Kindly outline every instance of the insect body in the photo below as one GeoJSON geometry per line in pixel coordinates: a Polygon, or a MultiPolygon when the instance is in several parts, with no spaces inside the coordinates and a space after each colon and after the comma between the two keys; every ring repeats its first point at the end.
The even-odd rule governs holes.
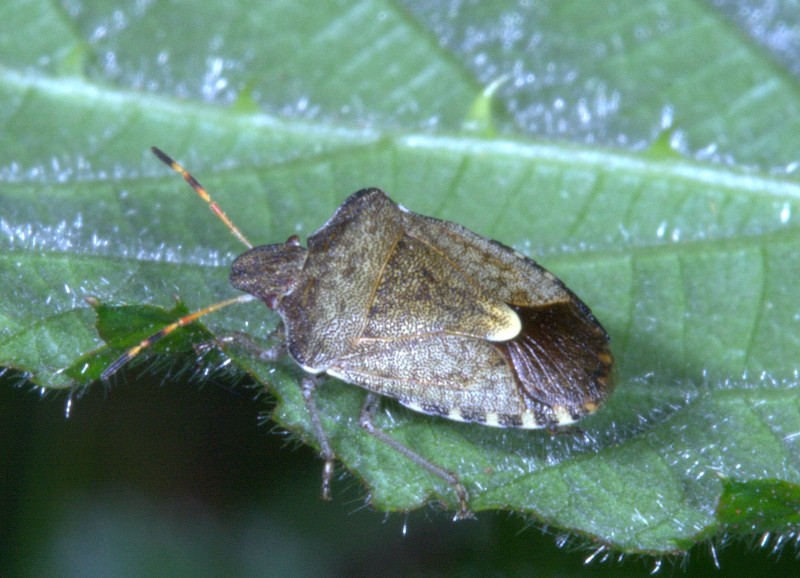
{"type": "Polygon", "coordinates": [[[366,189],[351,195],[321,229],[309,238],[307,250],[294,237],[287,244],[256,247],[238,257],[229,276],[234,287],[258,297],[283,317],[289,354],[310,374],[325,373],[395,399],[415,410],[453,419],[507,427],[539,428],[570,423],[595,410],[609,393],[610,356],[607,335],[585,306],[562,283],[532,261],[502,245],[479,236],[458,225],[417,215],[401,208],[378,189],[366,189]]]}
{"type": "MultiPolygon", "coordinates": [[[[233,286],[261,300],[282,316],[287,352],[311,376],[327,374],[369,390],[360,423],[371,434],[451,484],[459,496],[462,516],[468,514],[467,494],[457,477],[389,437],[373,424],[378,394],[391,397],[414,410],[451,419],[501,427],[540,428],[569,424],[596,410],[611,392],[612,359],[606,332],[588,309],[562,282],[531,260],[501,244],[478,235],[456,224],[415,214],[396,204],[382,190],[371,188],[351,194],[322,228],[308,238],[307,249],[293,236],[285,243],[251,248],[234,261],[230,277],[233,286]]],[[[302,383],[306,401],[326,463],[322,493],[328,494],[334,454],[322,428],[312,397],[317,382],[310,377],[302,383]]],[[[204,309],[185,322],[180,321],[129,351],[107,370],[107,375],[163,334],[209,311],[204,309]]],[[[159,150],[158,156],[182,174],[226,221],[230,222],[192,177],[159,150]]],[[[228,225],[249,246],[233,224],[228,225]]]]}

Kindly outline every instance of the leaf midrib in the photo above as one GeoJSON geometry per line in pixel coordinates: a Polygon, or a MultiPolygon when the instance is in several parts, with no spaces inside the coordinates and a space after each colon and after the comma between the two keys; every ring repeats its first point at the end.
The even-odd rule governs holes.
{"type": "MultiPolygon", "coordinates": [[[[597,149],[561,142],[555,144],[508,139],[485,139],[462,135],[404,134],[361,127],[355,128],[342,124],[323,124],[297,119],[284,120],[267,114],[238,113],[233,109],[162,97],[148,93],[121,90],[117,88],[91,83],[80,77],[57,78],[34,74],[25,74],[0,66],[0,84],[15,87],[20,93],[36,89],[53,97],[75,100],[77,106],[94,108],[105,106],[112,108],[141,109],[156,118],[161,114],[168,123],[182,117],[187,122],[202,119],[203,124],[212,125],[216,122],[227,131],[235,130],[237,125],[250,131],[256,129],[306,137],[310,143],[317,139],[339,142],[343,146],[362,146],[382,141],[399,150],[433,150],[465,155],[484,156],[488,154],[544,162],[579,169],[593,169],[598,172],[618,172],[622,174],[665,179],[746,193],[759,197],[765,196],[800,200],[800,184],[779,177],[762,175],[719,165],[709,165],[678,157],[657,159],[637,153],[633,154],[613,149],[597,149]]],[[[328,150],[289,161],[295,163],[317,163],[341,152],[328,150]]],[[[276,165],[266,163],[259,165],[247,165],[252,171],[265,170],[276,165]]]]}

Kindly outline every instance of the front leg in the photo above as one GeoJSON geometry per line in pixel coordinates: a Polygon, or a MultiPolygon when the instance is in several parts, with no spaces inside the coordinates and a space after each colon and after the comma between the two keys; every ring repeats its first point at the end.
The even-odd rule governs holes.
{"type": "Polygon", "coordinates": [[[331,500],[331,495],[330,486],[334,471],[334,464],[335,456],[329,440],[322,426],[321,420],[314,396],[318,382],[318,378],[311,376],[302,378],[301,387],[304,400],[312,424],[312,428],[320,446],[320,451],[321,455],[324,460],[322,480],[322,498],[326,500],[331,500]]]}
{"type": "MultiPolygon", "coordinates": [[[[249,334],[242,332],[235,332],[229,334],[196,344],[194,347],[195,353],[201,356],[206,354],[210,350],[215,348],[224,352],[225,346],[232,344],[240,347],[257,358],[262,361],[273,362],[277,361],[287,354],[284,340],[282,339],[276,344],[270,347],[265,347],[254,340],[249,334]]],[[[280,327],[269,335],[279,334],[280,327]]]]}

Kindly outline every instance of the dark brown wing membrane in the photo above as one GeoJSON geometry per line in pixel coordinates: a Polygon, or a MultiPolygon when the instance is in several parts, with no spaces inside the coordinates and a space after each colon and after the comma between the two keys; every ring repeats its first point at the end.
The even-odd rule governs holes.
{"type": "Polygon", "coordinates": [[[593,411],[608,395],[612,387],[611,376],[612,357],[608,345],[608,336],[587,309],[574,302],[562,302],[536,307],[513,307],[522,320],[522,330],[518,338],[496,345],[511,364],[517,377],[520,392],[532,408],[540,404],[548,407],[566,410],[574,419],[593,411]]]}

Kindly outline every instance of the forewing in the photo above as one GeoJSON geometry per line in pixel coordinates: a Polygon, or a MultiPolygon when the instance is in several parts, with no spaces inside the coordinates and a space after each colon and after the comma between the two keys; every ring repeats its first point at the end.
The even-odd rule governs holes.
{"type": "Polygon", "coordinates": [[[492,341],[503,340],[516,335],[520,328],[519,319],[509,306],[483,291],[472,278],[453,265],[449,255],[420,240],[404,235],[393,248],[374,291],[368,315],[368,321],[362,337],[384,339],[445,333],[469,336],[492,341]]]}
{"type": "Polygon", "coordinates": [[[518,416],[526,407],[516,388],[508,364],[489,341],[467,337],[442,334],[438,335],[386,340],[362,339],[357,346],[328,369],[328,373],[381,394],[396,398],[402,403],[423,412],[468,421],[485,421],[487,414],[518,416]]]}
{"type": "Polygon", "coordinates": [[[448,257],[452,263],[481,288],[483,293],[511,305],[530,306],[571,300],[572,296],[559,280],[535,262],[501,243],[478,235],[458,224],[439,220],[406,211],[401,214],[406,235],[414,237],[436,248],[448,257]]]}
{"type": "Polygon", "coordinates": [[[507,303],[518,315],[522,326],[517,336],[496,345],[509,363],[520,391],[532,408],[544,404],[552,409],[551,423],[568,423],[596,409],[613,389],[612,372],[613,360],[609,347],[608,335],[586,306],[557,278],[533,261],[501,243],[480,236],[457,224],[438,220],[404,211],[405,232],[436,247],[451,258],[454,265],[486,292],[507,303]]]}

